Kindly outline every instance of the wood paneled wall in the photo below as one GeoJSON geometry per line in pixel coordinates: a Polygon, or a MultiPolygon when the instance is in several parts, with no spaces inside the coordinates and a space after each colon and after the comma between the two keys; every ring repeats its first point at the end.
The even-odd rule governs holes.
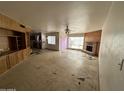
{"type": "Polygon", "coordinates": [[[13,32],[8,30],[2,29],[0,27],[0,49],[5,49],[9,48],[9,46],[8,37],[5,36],[13,35],[13,32]]]}
{"type": "Polygon", "coordinates": [[[88,32],[89,33],[84,33],[84,46],[83,50],[87,52],[89,51],[86,51],[86,47],[88,42],[92,42],[94,47],[93,46],[93,51],[92,55],[94,55],[98,56],[99,54],[99,50],[101,38],[101,34],[102,30],[98,30],[100,31],[88,32]]]}
{"type": "Polygon", "coordinates": [[[2,14],[0,14],[0,28],[11,30],[19,32],[30,32],[31,30],[31,28],[20,23],[19,23],[16,21],[10,18],[9,17],[2,14]],[[22,28],[22,26],[23,26],[23,27],[22,28]]]}
{"type": "Polygon", "coordinates": [[[19,23],[4,15],[0,14],[0,49],[3,49],[4,51],[4,52],[0,54],[0,74],[1,74],[8,70],[18,63],[20,62],[29,55],[33,51],[30,48],[30,36],[31,28],[30,28],[19,23]],[[9,50],[5,51],[6,49],[10,48],[9,50]],[[14,47],[16,46],[17,48],[14,47]]]}
{"type": "Polygon", "coordinates": [[[100,30],[98,31],[91,32],[87,33],[84,33],[84,38],[85,38],[84,42],[100,42],[101,38],[101,32],[103,31],[100,30]]]}

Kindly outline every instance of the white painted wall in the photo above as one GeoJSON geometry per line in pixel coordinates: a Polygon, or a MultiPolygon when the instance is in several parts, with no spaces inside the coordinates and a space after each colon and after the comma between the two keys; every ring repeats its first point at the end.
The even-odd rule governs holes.
{"type": "Polygon", "coordinates": [[[64,30],[62,33],[62,30],[59,34],[59,50],[61,51],[65,51],[67,48],[67,35],[66,35],[64,30]]]}
{"type": "Polygon", "coordinates": [[[103,27],[102,37],[101,41],[100,54],[100,60],[99,64],[100,74],[100,89],[103,90],[124,90],[124,67],[122,71],[118,70],[120,69],[120,66],[118,65],[124,57],[124,2],[113,2],[111,7],[110,8],[109,14],[107,18],[103,27]]]}

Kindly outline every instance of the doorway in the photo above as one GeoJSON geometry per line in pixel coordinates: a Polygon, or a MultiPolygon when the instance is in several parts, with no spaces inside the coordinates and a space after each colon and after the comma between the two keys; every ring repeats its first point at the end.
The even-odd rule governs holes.
{"type": "Polygon", "coordinates": [[[34,49],[42,49],[42,41],[41,32],[35,33],[37,32],[32,32],[30,35],[31,44],[31,48],[34,49]]]}

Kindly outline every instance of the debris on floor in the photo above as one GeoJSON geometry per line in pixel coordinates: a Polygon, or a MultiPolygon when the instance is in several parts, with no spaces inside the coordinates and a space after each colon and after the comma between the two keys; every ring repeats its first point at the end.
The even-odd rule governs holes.
{"type": "Polygon", "coordinates": [[[85,78],[76,78],[82,81],[85,81],[85,78]]]}
{"type": "Polygon", "coordinates": [[[57,74],[55,72],[52,74],[57,74]]]}
{"type": "Polygon", "coordinates": [[[41,68],[41,66],[37,66],[34,68],[39,69],[41,68]]]}
{"type": "Polygon", "coordinates": [[[78,82],[79,85],[82,83],[78,82]]]}
{"type": "Polygon", "coordinates": [[[30,54],[34,54],[37,55],[41,53],[39,52],[33,52],[30,54]]]}
{"type": "Polygon", "coordinates": [[[89,59],[90,60],[94,59],[90,56],[89,59]]]}
{"type": "Polygon", "coordinates": [[[32,53],[30,54],[35,54],[36,55],[41,54],[41,50],[37,49],[39,50],[32,50],[32,53]]]}
{"type": "Polygon", "coordinates": [[[73,73],[72,76],[75,76],[73,73]]]}
{"type": "Polygon", "coordinates": [[[91,60],[96,60],[96,58],[92,56],[89,56],[88,59],[91,60]]]}
{"type": "Polygon", "coordinates": [[[0,77],[0,88],[4,88],[10,87],[14,88],[18,91],[32,91],[30,90],[48,91],[52,90],[61,91],[67,90],[68,91],[73,91],[78,90],[76,91],[91,90],[98,90],[99,86],[99,84],[98,79],[99,81],[98,74],[98,61],[95,57],[96,61],[87,59],[89,58],[88,55],[86,57],[82,57],[83,52],[78,51],[68,52],[73,50],[69,50],[61,55],[59,51],[43,50],[45,51],[41,51],[39,55],[33,54],[30,56],[20,64],[19,65],[14,67],[11,71],[9,71],[5,74],[0,77]],[[76,60],[78,60],[79,63],[78,64],[76,60]],[[79,55],[76,54],[80,53],[79,54],[79,55]]]}

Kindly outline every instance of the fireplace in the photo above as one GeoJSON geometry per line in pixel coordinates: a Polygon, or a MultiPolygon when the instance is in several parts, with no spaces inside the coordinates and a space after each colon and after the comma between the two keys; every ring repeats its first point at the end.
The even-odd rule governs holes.
{"type": "Polygon", "coordinates": [[[98,54],[99,44],[98,42],[86,42],[84,48],[84,52],[87,53],[91,55],[97,55],[98,54]]]}
{"type": "Polygon", "coordinates": [[[87,51],[92,52],[93,50],[93,46],[89,45],[87,45],[86,48],[87,51]]]}
{"type": "Polygon", "coordinates": [[[84,41],[83,52],[84,52],[91,55],[96,56],[98,56],[99,52],[100,43],[101,39],[101,36],[102,30],[97,30],[99,31],[96,31],[84,33],[84,41]]]}

